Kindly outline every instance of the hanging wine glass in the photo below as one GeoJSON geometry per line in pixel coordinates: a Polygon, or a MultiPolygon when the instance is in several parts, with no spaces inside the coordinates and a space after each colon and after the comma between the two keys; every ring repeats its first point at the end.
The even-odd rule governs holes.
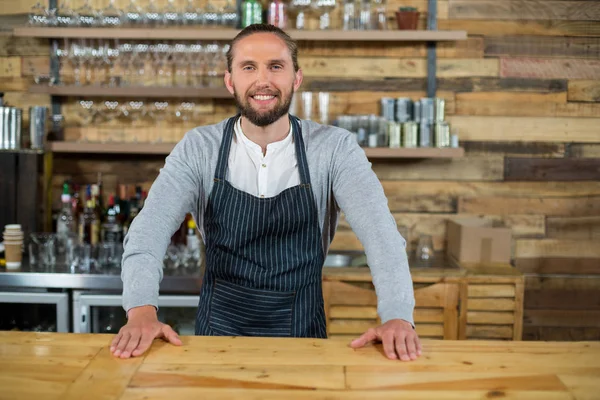
{"type": "Polygon", "coordinates": [[[204,10],[204,16],[203,14],[204,24],[207,25],[211,26],[218,25],[219,25],[220,21],[220,15],[217,9],[211,1],[209,0],[204,10]]]}
{"type": "Polygon", "coordinates": [[[123,17],[123,12],[115,6],[115,0],[109,0],[109,3],[107,7],[103,9],[100,13],[100,22],[101,26],[106,27],[116,27],[120,25],[123,17]]]}
{"type": "Polygon", "coordinates": [[[236,6],[231,0],[227,0],[227,2],[221,11],[221,21],[224,26],[232,28],[237,28],[239,18],[236,6]]]}
{"type": "Polygon", "coordinates": [[[336,0],[313,0],[312,7],[320,13],[319,20],[319,29],[324,30],[331,29],[332,25],[331,24],[331,11],[335,10],[336,4],[336,0]]]}
{"type": "Polygon", "coordinates": [[[78,9],[74,11],[77,17],[77,24],[82,27],[93,27],[98,25],[99,21],[99,16],[97,11],[93,8],[89,2],[91,0],[85,0],[84,4],[78,9]]]}
{"type": "Polygon", "coordinates": [[[307,11],[311,9],[311,0],[291,0],[290,5],[290,9],[296,12],[295,27],[297,29],[306,29],[306,15],[307,11]]]}
{"type": "Polygon", "coordinates": [[[163,23],[163,17],[160,11],[156,5],[155,0],[149,0],[149,3],[146,9],[145,16],[145,20],[148,25],[153,26],[157,26],[163,23]]]}
{"type": "Polygon", "coordinates": [[[187,0],[187,4],[184,9],[182,21],[183,25],[190,25],[190,26],[202,24],[202,16],[201,9],[197,8],[194,4],[194,0],[187,0]]]}
{"type": "Polygon", "coordinates": [[[168,0],[167,4],[163,10],[163,21],[165,25],[170,26],[174,26],[178,25],[182,23],[182,15],[174,4],[174,0],[168,0]]]}
{"type": "Polygon", "coordinates": [[[48,25],[49,21],[48,20],[48,11],[45,6],[41,2],[37,2],[32,8],[29,14],[29,24],[33,26],[43,26],[48,25]]]}
{"type": "Polygon", "coordinates": [[[71,8],[68,0],[63,0],[60,4],[56,12],[56,25],[63,27],[72,26],[77,24],[77,18],[72,8],[71,8]]]}
{"type": "Polygon", "coordinates": [[[126,7],[121,17],[122,21],[122,25],[133,27],[142,25],[145,21],[144,22],[145,17],[144,13],[141,7],[136,4],[136,0],[130,0],[128,7],[126,7]]]}

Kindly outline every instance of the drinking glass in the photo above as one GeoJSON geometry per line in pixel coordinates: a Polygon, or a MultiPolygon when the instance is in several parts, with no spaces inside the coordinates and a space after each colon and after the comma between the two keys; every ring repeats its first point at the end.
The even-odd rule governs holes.
{"type": "Polygon", "coordinates": [[[330,98],[330,94],[326,92],[318,92],[319,106],[319,111],[320,123],[324,125],[329,125],[329,110],[330,98]]]}
{"type": "Polygon", "coordinates": [[[49,15],[49,11],[42,2],[38,1],[32,8],[29,14],[29,25],[36,26],[45,26],[49,24],[48,15],[49,15]]]}
{"type": "Polygon", "coordinates": [[[56,234],[43,232],[39,233],[34,233],[30,234],[29,252],[30,264],[35,267],[45,269],[54,267],[56,260],[56,234]]]}
{"type": "Polygon", "coordinates": [[[65,27],[72,26],[77,24],[77,17],[74,12],[70,5],[70,0],[62,0],[56,12],[56,25],[58,26],[65,27]]]}
{"type": "Polygon", "coordinates": [[[121,17],[122,21],[120,22],[124,25],[132,27],[139,26],[145,23],[145,15],[143,10],[136,2],[136,0],[130,0],[129,5],[125,9],[121,17]]]}
{"type": "Polygon", "coordinates": [[[238,23],[239,18],[237,10],[235,3],[230,0],[227,0],[226,5],[222,8],[221,13],[221,22],[223,26],[231,28],[236,28],[238,23]]]}
{"type": "Polygon", "coordinates": [[[183,19],[183,13],[178,10],[174,3],[174,0],[168,0],[167,4],[163,10],[163,23],[168,26],[175,26],[181,24],[183,19]]]}
{"type": "Polygon", "coordinates": [[[93,27],[99,25],[99,20],[100,22],[98,11],[91,6],[89,0],[85,0],[84,4],[79,8],[74,11],[76,17],[77,25],[83,27],[93,27]]]}
{"type": "Polygon", "coordinates": [[[431,235],[426,235],[422,234],[419,238],[416,255],[417,260],[422,261],[431,261],[434,257],[434,249],[431,235]]]}
{"type": "Polygon", "coordinates": [[[196,25],[201,25],[203,20],[202,15],[202,10],[194,5],[195,1],[193,0],[187,0],[187,4],[184,9],[183,13],[182,22],[185,25],[193,26],[196,25]]]}
{"type": "Polygon", "coordinates": [[[163,24],[163,16],[162,14],[156,5],[155,0],[149,0],[149,4],[146,6],[144,17],[145,23],[151,26],[157,26],[163,24]]]}
{"type": "Polygon", "coordinates": [[[372,21],[372,28],[380,30],[387,30],[386,6],[386,0],[372,0],[374,8],[373,16],[372,21]]]}
{"type": "Polygon", "coordinates": [[[302,105],[303,119],[307,120],[311,120],[312,118],[312,101],[313,93],[311,92],[302,92],[301,95],[302,101],[302,105]]]}

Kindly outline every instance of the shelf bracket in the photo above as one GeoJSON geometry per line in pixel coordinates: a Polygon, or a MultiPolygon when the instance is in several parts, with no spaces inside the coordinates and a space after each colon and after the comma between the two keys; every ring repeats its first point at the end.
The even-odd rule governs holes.
{"type": "MultiPolygon", "coordinates": [[[[437,64],[436,46],[437,42],[433,41],[427,43],[427,97],[432,98],[436,96],[436,62],[437,64]]],[[[430,30],[437,30],[437,0],[428,0],[428,6],[427,29],[430,30]]]]}

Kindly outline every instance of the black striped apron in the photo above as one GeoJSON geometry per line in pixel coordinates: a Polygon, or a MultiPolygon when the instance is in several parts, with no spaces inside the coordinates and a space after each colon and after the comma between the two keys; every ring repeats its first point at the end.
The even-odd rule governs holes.
{"type": "Polygon", "coordinates": [[[285,190],[275,197],[260,198],[235,188],[225,179],[231,144],[238,115],[227,121],[211,192],[205,213],[206,268],[203,280],[196,322],[196,335],[310,337],[327,338],[322,291],[322,268],[324,261],[316,203],[311,188],[309,172],[299,120],[290,115],[301,184],[285,190]]]}

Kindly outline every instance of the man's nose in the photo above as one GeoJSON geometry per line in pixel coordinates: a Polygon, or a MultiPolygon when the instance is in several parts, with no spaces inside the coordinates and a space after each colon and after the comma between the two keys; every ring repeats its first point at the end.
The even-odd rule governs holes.
{"type": "Polygon", "coordinates": [[[258,85],[265,84],[269,85],[269,72],[267,68],[260,68],[258,69],[257,78],[257,83],[258,85]]]}

